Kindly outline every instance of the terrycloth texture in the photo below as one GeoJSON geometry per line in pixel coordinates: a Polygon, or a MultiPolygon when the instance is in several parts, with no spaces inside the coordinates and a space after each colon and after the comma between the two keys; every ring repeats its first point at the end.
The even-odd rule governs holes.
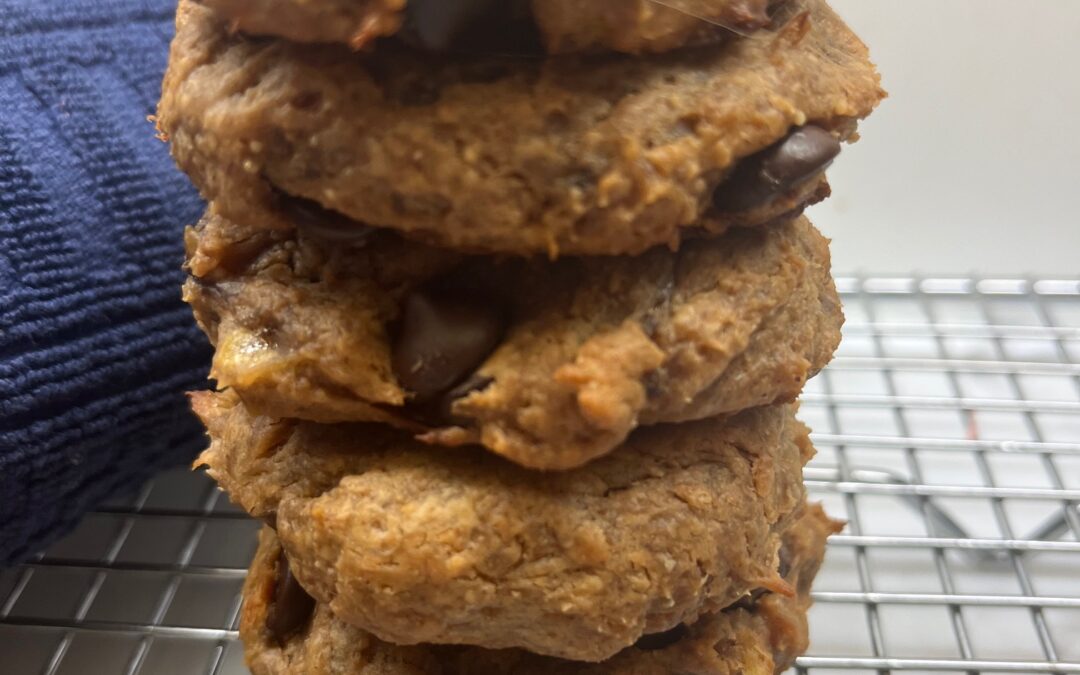
{"type": "Polygon", "coordinates": [[[173,0],[0,0],[0,355],[0,565],[22,559],[74,525],[84,511],[119,489],[133,488],[160,467],[189,460],[203,443],[200,428],[190,415],[183,391],[203,386],[209,350],[180,299],[183,225],[195,222],[202,208],[195,193],[175,169],[146,117],[154,110],[172,31],[173,0]]]}

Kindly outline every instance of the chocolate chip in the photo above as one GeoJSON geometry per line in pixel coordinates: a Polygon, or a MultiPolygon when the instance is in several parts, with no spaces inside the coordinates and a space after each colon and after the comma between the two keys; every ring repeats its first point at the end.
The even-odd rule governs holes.
{"type": "Polygon", "coordinates": [[[463,399],[475,392],[481,391],[494,382],[493,378],[474,374],[442,396],[439,400],[438,418],[441,423],[452,424],[463,426],[467,424],[468,420],[454,415],[453,406],[458,400],[463,399]]]}
{"type": "Polygon", "coordinates": [[[680,624],[675,627],[665,632],[646,635],[642,636],[634,645],[638,649],[646,651],[653,651],[663,649],[673,645],[683,639],[689,634],[689,630],[685,624],[680,624]]]}
{"type": "Polygon", "coordinates": [[[830,132],[813,125],[803,127],[793,132],[783,141],[763,161],[762,166],[765,174],[775,183],[786,186],[793,186],[805,181],[827,168],[841,151],[841,143],[830,132]]]}
{"type": "Polygon", "coordinates": [[[497,302],[476,293],[453,293],[430,288],[413,291],[404,301],[399,331],[392,352],[392,366],[401,386],[415,394],[417,401],[429,400],[451,389],[476,369],[497,345],[505,329],[505,314],[497,302]]]}
{"type": "Polygon", "coordinates": [[[740,162],[730,177],[718,187],[712,199],[715,207],[727,212],[747,210],[764,204],[816,176],[826,169],[840,152],[841,148],[840,142],[831,134],[820,127],[809,125],[795,130],[778,143],[740,162]]]}
{"type": "Polygon", "coordinates": [[[278,562],[277,582],[274,599],[266,620],[266,628],[276,640],[282,641],[305,626],[314,612],[315,600],[301,587],[292,574],[286,557],[282,553],[278,562]]]}
{"type": "Polygon", "coordinates": [[[314,237],[328,241],[340,243],[360,243],[367,239],[372,232],[372,228],[349,218],[342,214],[324,207],[315,201],[278,192],[278,207],[284,214],[286,218],[300,230],[314,237]]]}
{"type": "Polygon", "coordinates": [[[455,426],[466,427],[470,424],[471,419],[453,414],[453,406],[457,401],[485,388],[494,382],[494,378],[473,374],[464,381],[442,395],[428,400],[411,400],[406,403],[405,410],[408,418],[418,423],[430,427],[436,427],[455,426]]]}
{"type": "Polygon", "coordinates": [[[450,50],[476,54],[542,54],[542,46],[528,0],[409,0],[406,12],[406,25],[401,34],[406,43],[436,53],[450,50]]]}
{"type": "Polygon", "coordinates": [[[444,51],[457,43],[459,39],[482,14],[496,4],[498,0],[409,0],[407,7],[407,36],[416,46],[433,51],[444,51]]]}

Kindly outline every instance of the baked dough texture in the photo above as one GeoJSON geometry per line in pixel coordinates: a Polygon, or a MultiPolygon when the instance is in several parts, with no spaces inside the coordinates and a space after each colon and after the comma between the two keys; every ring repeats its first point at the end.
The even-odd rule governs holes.
{"type": "Polygon", "coordinates": [[[273,522],[299,583],[341,619],[395,644],[446,643],[517,649],[587,662],[608,659],[646,634],[662,632],[720,610],[759,586],[790,594],[791,590],[777,573],[780,534],[796,516],[805,496],[801,468],[814,452],[805,427],[795,420],[791,406],[762,407],[727,420],[718,419],[638,430],[619,450],[577,471],[544,474],[526,470],[480,450],[429,448],[384,425],[324,425],[252,417],[232,394],[195,394],[195,409],[209,428],[212,445],[198,460],[238,504],[254,516],[273,522]]]}
{"type": "Polygon", "coordinates": [[[255,413],[325,422],[378,421],[402,427],[437,445],[478,443],[523,466],[551,470],[577,467],[616,448],[638,425],[695,420],[796,398],[808,378],[827,364],[839,342],[843,316],[830,273],[828,242],[805,219],[758,230],[735,230],[722,237],[687,241],[677,253],[658,247],[638,257],[568,258],[553,262],[464,256],[404,242],[394,235],[379,231],[356,246],[305,235],[304,230],[273,233],[236,224],[212,214],[187,234],[191,278],[184,295],[216,347],[213,374],[220,386],[234,390],[255,413]],[[446,401],[449,412],[427,417],[392,369],[396,327],[406,298],[424,286],[461,286],[475,303],[500,305],[508,320],[499,343],[469,375],[474,388],[446,401]]]}
{"type": "Polygon", "coordinates": [[[854,139],[856,121],[870,113],[884,95],[865,47],[822,0],[794,0],[784,9],[791,15],[782,27],[730,42],[647,57],[616,55],[533,59],[461,56],[449,59],[394,45],[358,54],[343,47],[298,44],[236,35],[207,8],[183,0],[156,122],[178,163],[223,216],[242,223],[280,229],[289,228],[288,198],[309,199],[357,224],[394,229],[415,240],[469,252],[557,255],[639,254],[656,245],[676,246],[687,233],[721,232],[734,225],[762,225],[793,214],[828,193],[822,175],[805,176],[760,203],[731,205],[712,197],[746,159],[775,146],[805,124],[826,130],[838,139],[854,139]]]}
{"type": "Polygon", "coordinates": [[[827,518],[818,505],[811,505],[794,525],[784,533],[783,555],[789,567],[784,579],[797,591],[793,597],[769,592],[711,615],[706,615],[687,628],[677,640],[658,648],[629,647],[601,663],[584,663],[534,655],[519,649],[489,650],[472,647],[420,645],[400,646],[383,642],[363,630],[339,620],[325,604],[317,604],[309,623],[299,632],[283,641],[267,632],[266,623],[275,601],[275,584],[282,549],[269,527],[261,533],[260,546],[245,585],[240,631],[248,664],[254,675],[472,675],[662,675],[769,675],[785,671],[808,647],[807,612],[811,602],[809,588],[823,558],[826,538],[838,530],[839,524],[827,518]]]}

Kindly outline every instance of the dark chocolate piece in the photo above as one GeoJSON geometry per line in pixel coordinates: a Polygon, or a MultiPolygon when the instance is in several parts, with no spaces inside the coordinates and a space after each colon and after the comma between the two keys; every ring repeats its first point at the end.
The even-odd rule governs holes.
{"type": "Polygon", "coordinates": [[[407,9],[408,38],[417,46],[433,51],[445,51],[458,44],[463,35],[487,12],[495,5],[500,4],[500,0],[408,0],[407,9]]]}
{"type": "Polygon", "coordinates": [[[409,0],[406,11],[406,25],[401,35],[404,41],[415,47],[432,52],[458,52],[472,54],[539,55],[543,52],[539,35],[528,0],[409,0]]]}
{"type": "Polygon", "coordinates": [[[355,244],[365,241],[372,232],[372,228],[335,211],[325,208],[315,201],[278,192],[278,206],[290,222],[294,223],[301,232],[326,241],[355,244]]]}
{"type": "Polygon", "coordinates": [[[462,426],[467,424],[468,420],[455,416],[453,412],[453,406],[456,401],[466,398],[473,393],[484,389],[494,382],[493,378],[474,374],[451,390],[439,399],[439,408],[438,413],[440,422],[462,426]]]}
{"type": "Polygon", "coordinates": [[[505,329],[505,315],[498,303],[482,296],[440,292],[436,289],[420,289],[410,294],[404,301],[399,332],[392,351],[392,366],[401,385],[415,395],[418,401],[428,400],[451,389],[473,372],[496,347],[505,329]]]}
{"type": "Polygon", "coordinates": [[[782,140],[766,149],[741,161],[728,179],[721,184],[714,193],[713,202],[718,209],[726,212],[743,211],[763,205],[825,171],[841,151],[841,144],[831,133],[817,126],[809,125],[795,130],[782,140]]]}

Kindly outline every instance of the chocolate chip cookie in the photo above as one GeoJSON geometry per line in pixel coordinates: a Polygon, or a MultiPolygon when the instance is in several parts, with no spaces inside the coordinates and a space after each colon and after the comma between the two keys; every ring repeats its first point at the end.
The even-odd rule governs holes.
{"type": "Polygon", "coordinates": [[[690,626],[681,624],[666,633],[649,635],[602,663],[578,663],[536,655],[520,650],[486,650],[481,648],[425,645],[399,646],[383,642],[366,632],[337,619],[327,605],[316,603],[297,583],[273,531],[266,527],[260,536],[260,546],[245,585],[240,631],[248,664],[255,675],[330,673],[337,675],[475,675],[481,673],[510,675],[759,675],[784,672],[806,648],[808,640],[806,620],[810,586],[822,560],[826,538],[838,529],[838,524],[828,519],[818,506],[808,506],[803,516],[784,534],[781,555],[786,583],[797,591],[795,596],[771,593],[753,595],[720,612],[703,616],[690,626]]]}
{"type": "Polygon", "coordinates": [[[746,34],[769,25],[771,0],[589,0],[337,0],[201,0],[240,30],[256,34],[281,36],[295,41],[348,43],[354,49],[371,48],[376,38],[397,34],[410,45],[434,51],[514,53],[518,54],[579,52],[606,49],[630,53],[655,53],[689,45],[718,41],[737,34],[746,34]]]}
{"type": "Polygon", "coordinates": [[[801,469],[813,452],[805,427],[794,419],[792,406],[765,406],[734,417],[638,429],[619,450],[575,472],[531,472],[476,448],[430,448],[383,424],[324,425],[251,416],[233,394],[194,394],[194,408],[208,427],[212,445],[198,460],[230,495],[252,515],[273,522],[299,583],[340,618],[395,644],[448,643],[497,648],[519,647],[540,654],[593,662],[608,658],[646,634],[663,632],[724,608],[754,588],[793,592],[776,572],[779,535],[795,516],[804,497],[801,469]]]}
{"type": "Polygon", "coordinates": [[[658,247],[638,257],[563,258],[557,261],[472,257],[409,243],[386,230],[369,231],[363,236],[315,209],[294,215],[294,230],[272,232],[233,223],[211,213],[187,235],[191,279],[184,294],[216,348],[212,377],[239,394],[255,413],[327,422],[380,421],[408,429],[428,442],[449,445],[478,443],[524,466],[549,470],[574,468],[617,447],[637,425],[697,419],[796,398],[806,380],[826,364],[838,344],[843,317],[830,273],[828,243],[805,219],[761,229],[737,229],[722,237],[688,240],[677,253],[658,247]]]}
{"type": "Polygon", "coordinates": [[[463,56],[449,59],[396,44],[359,54],[339,46],[307,45],[235,35],[210,9],[183,1],[157,119],[177,161],[224,217],[265,227],[289,229],[296,200],[311,200],[354,228],[373,226],[395,229],[414,239],[466,251],[526,254],[635,254],[660,244],[674,247],[687,232],[719,232],[733,225],[759,225],[796,212],[829,192],[822,172],[837,155],[842,140],[854,138],[856,120],[869,114],[884,95],[865,47],[822,0],[793,0],[783,8],[791,16],[780,27],[727,43],[644,57],[609,55],[537,59],[463,56]]]}

